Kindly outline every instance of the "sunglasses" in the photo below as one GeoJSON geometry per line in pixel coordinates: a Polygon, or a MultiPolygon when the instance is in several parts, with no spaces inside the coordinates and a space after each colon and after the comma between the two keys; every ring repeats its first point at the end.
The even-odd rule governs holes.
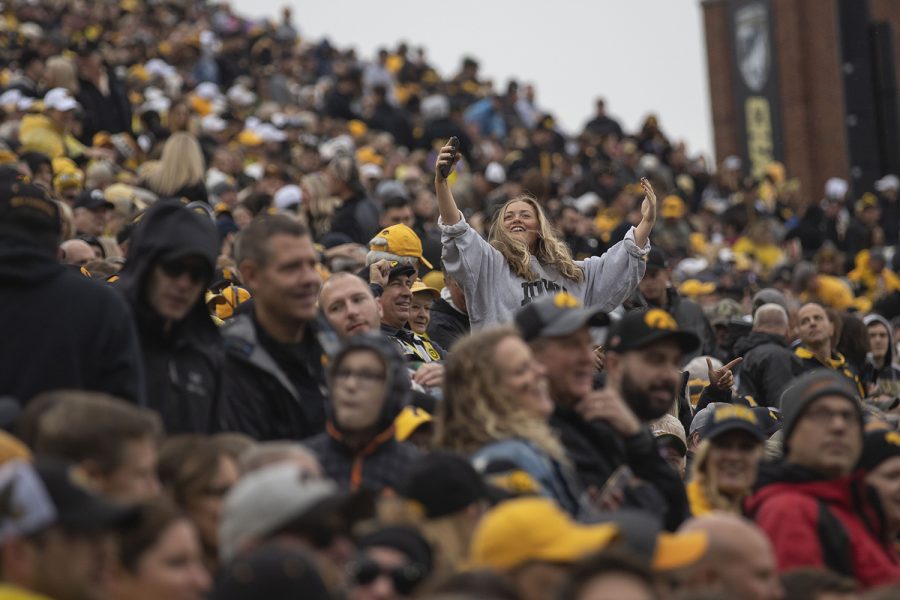
{"type": "Polygon", "coordinates": [[[350,573],[353,580],[357,585],[365,586],[372,583],[381,576],[386,576],[390,578],[397,593],[404,596],[410,595],[417,586],[425,579],[427,572],[421,565],[412,564],[392,569],[386,569],[371,559],[363,558],[350,566],[350,573]]]}
{"type": "Polygon", "coordinates": [[[169,277],[176,279],[187,273],[193,283],[202,283],[209,277],[209,268],[201,264],[194,264],[176,261],[174,262],[161,262],[160,266],[165,274],[169,277]]]}

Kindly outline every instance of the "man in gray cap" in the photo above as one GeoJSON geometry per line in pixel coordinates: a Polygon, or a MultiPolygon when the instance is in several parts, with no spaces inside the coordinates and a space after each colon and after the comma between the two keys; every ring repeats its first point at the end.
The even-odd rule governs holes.
{"type": "Polygon", "coordinates": [[[855,389],[851,382],[838,373],[820,368],[798,377],[782,396],[784,460],[760,474],[758,491],[745,503],[748,513],[766,533],[773,543],[780,571],[803,567],[827,568],[852,577],[866,588],[900,580],[900,568],[893,558],[893,552],[883,542],[886,532],[878,510],[871,503],[859,475],[854,472],[862,450],[863,434],[863,412],[855,389]]]}

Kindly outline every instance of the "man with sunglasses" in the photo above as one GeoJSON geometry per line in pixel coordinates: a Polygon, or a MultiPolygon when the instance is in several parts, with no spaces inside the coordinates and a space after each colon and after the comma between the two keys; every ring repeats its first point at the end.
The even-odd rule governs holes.
{"type": "Polygon", "coordinates": [[[224,358],[219,333],[209,314],[204,301],[204,292],[211,281],[218,252],[218,233],[211,220],[173,200],[160,200],[146,212],[136,227],[129,246],[128,257],[117,286],[132,306],[138,328],[146,376],[148,406],[159,412],[167,433],[210,432],[217,429],[222,367],[224,358]]]}
{"type": "Polygon", "coordinates": [[[782,395],[784,460],[761,471],[757,484],[758,490],[745,505],[745,509],[772,541],[780,571],[804,567],[826,568],[855,579],[865,588],[900,581],[900,569],[886,540],[881,511],[873,504],[862,480],[863,472],[856,468],[862,450],[863,430],[863,413],[854,384],[839,372],[819,368],[795,379],[782,395]]]}
{"type": "Polygon", "coordinates": [[[430,573],[433,566],[432,550],[424,538],[413,528],[402,526],[386,526],[367,534],[358,541],[359,556],[348,567],[349,580],[347,599],[352,600],[394,600],[413,597],[417,589],[430,573]]]}

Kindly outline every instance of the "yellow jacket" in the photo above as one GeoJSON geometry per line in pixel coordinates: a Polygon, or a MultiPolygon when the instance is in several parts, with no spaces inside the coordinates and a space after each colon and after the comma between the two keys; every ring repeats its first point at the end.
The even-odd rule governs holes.
{"type": "Polygon", "coordinates": [[[0,600],[53,600],[46,596],[35,593],[31,591],[8,584],[0,584],[0,600]]]}
{"type": "Polygon", "coordinates": [[[52,159],[63,157],[78,157],[83,155],[86,149],[74,136],[60,132],[49,118],[41,114],[33,114],[24,116],[21,122],[19,136],[23,152],[33,151],[42,153],[52,159]]]}
{"type": "Polygon", "coordinates": [[[854,296],[848,285],[844,283],[841,279],[830,275],[817,274],[818,288],[814,296],[807,294],[803,294],[801,298],[804,302],[813,301],[817,300],[830,307],[842,311],[847,309],[854,304],[854,296]]]}
{"type": "Polygon", "coordinates": [[[891,293],[900,290],[900,277],[890,269],[886,268],[879,274],[872,272],[868,265],[868,251],[861,251],[856,259],[856,266],[847,276],[848,280],[860,285],[862,295],[873,301],[877,300],[883,296],[891,293]]]}

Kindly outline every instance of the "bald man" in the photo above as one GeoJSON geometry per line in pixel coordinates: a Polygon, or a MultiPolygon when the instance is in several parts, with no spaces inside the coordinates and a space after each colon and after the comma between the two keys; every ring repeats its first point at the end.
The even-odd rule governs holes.
{"type": "Polygon", "coordinates": [[[705,561],[685,574],[682,590],[715,590],[727,592],[729,598],[736,600],[779,600],[784,598],[784,591],[777,572],[776,562],[771,542],[753,522],[735,515],[715,512],[687,521],[678,532],[703,531],[710,536],[710,550],[705,561]]]}
{"type": "Polygon", "coordinates": [[[744,357],[740,370],[740,381],[739,390],[742,395],[750,396],[761,406],[778,407],[781,393],[792,378],[800,369],[799,360],[790,349],[787,337],[789,326],[788,314],[783,307],[775,303],[767,303],[759,307],[754,314],[752,333],[737,341],[734,348],[735,355],[744,357]]]}
{"type": "Polygon", "coordinates": [[[72,239],[64,241],[60,246],[62,254],[61,260],[64,264],[82,267],[91,261],[98,258],[94,248],[84,241],[79,239],[72,239]]]}

